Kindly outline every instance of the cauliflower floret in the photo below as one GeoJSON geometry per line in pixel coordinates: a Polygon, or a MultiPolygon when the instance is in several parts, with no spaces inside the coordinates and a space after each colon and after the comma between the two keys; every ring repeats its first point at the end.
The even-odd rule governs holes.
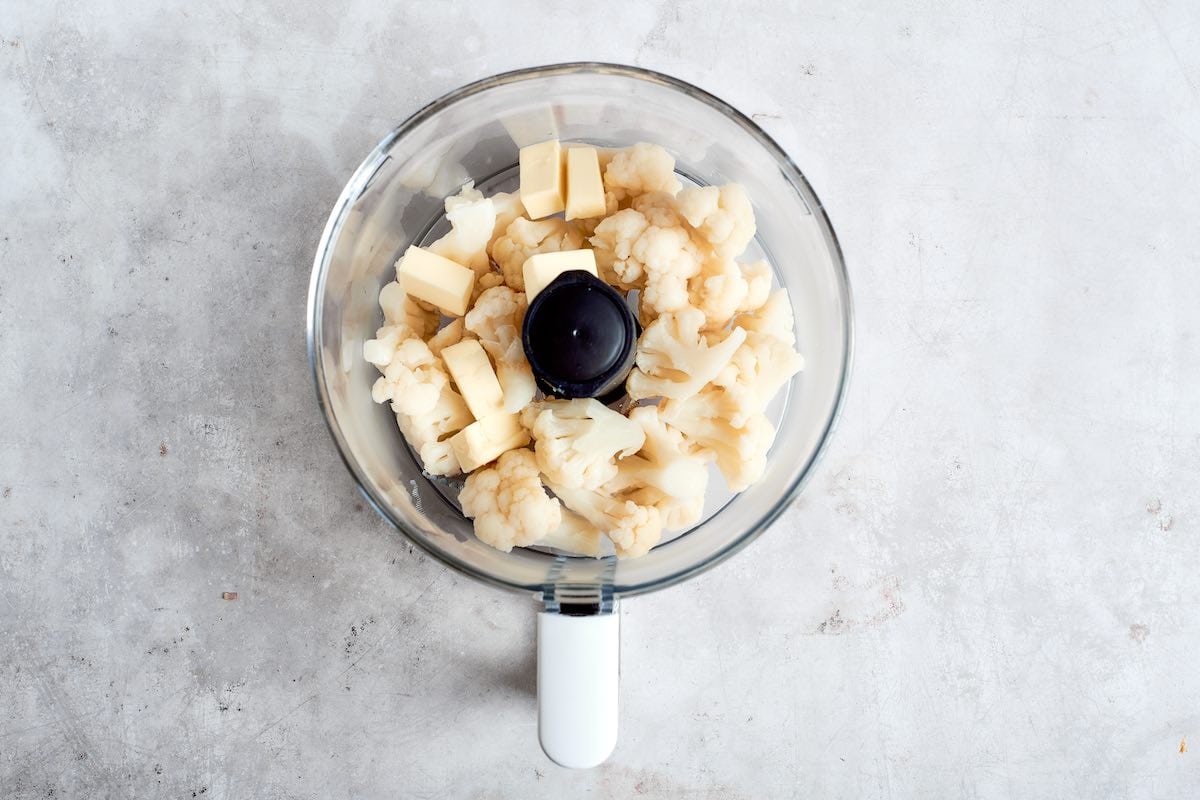
{"type": "Polygon", "coordinates": [[[730,363],[713,381],[714,386],[722,388],[730,400],[728,417],[733,426],[742,426],[750,417],[764,412],[771,400],[792,377],[803,368],[803,358],[787,343],[773,337],[752,332],[738,349],[730,363]]]}
{"type": "Polygon", "coordinates": [[[745,265],[716,255],[705,260],[699,273],[690,280],[688,286],[690,304],[700,309],[706,317],[705,330],[722,329],[734,315],[740,312],[759,308],[766,301],[771,281],[770,268],[764,260],[745,265]]]}
{"type": "Polygon", "coordinates": [[[524,217],[524,207],[519,198],[519,193],[510,193],[500,192],[491,197],[496,216],[492,232],[487,245],[487,253],[491,257],[495,242],[504,235],[510,225],[519,217],[524,217]]]}
{"type": "Polygon", "coordinates": [[[429,339],[427,343],[431,352],[435,355],[440,357],[442,352],[445,348],[461,342],[465,338],[474,338],[470,333],[464,330],[464,322],[462,316],[454,319],[429,339]]]}
{"type": "Polygon", "coordinates": [[[603,215],[595,217],[572,220],[578,227],[585,240],[593,236],[598,225],[607,218],[617,213],[622,207],[615,193],[607,190],[604,195],[605,203],[605,211],[603,215]]]}
{"type": "Polygon", "coordinates": [[[383,311],[386,322],[390,325],[405,325],[418,338],[425,338],[436,331],[440,318],[440,312],[432,306],[420,302],[406,293],[398,281],[392,281],[382,287],[378,300],[383,311]]]}
{"type": "MultiPolygon", "coordinates": [[[[427,343],[415,337],[408,325],[401,324],[380,327],[375,338],[364,343],[364,358],[378,367],[383,374],[372,387],[372,399],[378,403],[390,401],[400,429],[420,458],[426,471],[435,475],[454,475],[462,471],[446,439],[473,421],[462,397],[453,389],[441,360],[427,343]]],[[[447,346],[455,334],[453,323],[430,340],[441,346],[447,346]]],[[[456,332],[461,339],[461,323],[456,332]]]]}
{"type": "Polygon", "coordinates": [[[452,227],[450,232],[434,242],[428,248],[431,252],[473,269],[477,272],[487,272],[490,268],[487,246],[491,238],[497,217],[493,199],[484,197],[474,186],[473,181],[469,181],[461,188],[460,193],[445,199],[446,215],[452,227]]]}
{"type": "Polygon", "coordinates": [[[629,206],[643,215],[647,220],[649,224],[661,227],[685,227],[685,219],[679,214],[674,196],[665,192],[651,192],[636,197],[629,206]]]}
{"type": "Polygon", "coordinates": [[[627,208],[602,220],[594,229],[589,241],[593,245],[594,254],[601,277],[610,284],[625,290],[640,288],[646,282],[641,263],[632,257],[633,246],[648,226],[648,222],[641,213],[627,208]]]}
{"type": "Polygon", "coordinates": [[[776,394],[804,365],[803,357],[794,350],[793,316],[786,291],[781,289],[773,295],[761,309],[737,317],[736,324],[747,331],[746,339],[734,354],[729,364],[713,379],[713,385],[723,390],[727,397],[727,415],[732,426],[741,427],[750,416],[762,413],[776,394]]]}
{"type": "Polygon", "coordinates": [[[555,531],[563,520],[559,501],[547,495],[541,482],[534,454],[528,448],[505,452],[493,466],[478,470],[469,475],[459,496],[459,501],[464,515],[475,520],[474,527],[476,536],[484,543],[509,553],[513,547],[532,545],[555,531]]]}
{"type": "Polygon", "coordinates": [[[522,412],[521,421],[534,438],[537,461],[542,472],[554,483],[569,488],[596,489],[617,475],[616,460],[637,451],[643,443],[646,436],[639,425],[591,397],[568,400],[549,400],[531,405],[522,412]]]}
{"type": "Polygon", "coordinates": [[[754,236],[756,230],[753,209],[744,189],[738,184],[730,184],[720,187],[705,187],[685,189],[678,194],[677,207],[701,240],[710,244],[717,255],[727,258],[734,258],[741,254],[754,236]]]}
{"type": "Polygon", "coordinates": [[[610,538],[614,545],[617,556],[623,558],[631,558],[643,555],[661,539],[663,525],[660,513],[654,506],[640,505],[632,500],[617,499],[606,493],[583,489],[573,489],[557,485],[548,480],[547,485],[569,510],[576,512],[610,538]]]}
{"type": "Polygon", "coordinates": [[[737,311],[741,312],[757,310],[766,303],[770,293],[773,278],[770,266],[766,260],[760,260],[740,265],[742,275],[747,285],[747,293],[737,311]]]}
{"type": "Polygon", "coordinates": [[[594,557],[600,557],[603,536],[597,528],[580,515],[564,508],[562,508],[562,521],[558,527],[537,542],[539,546],[551,547],[564,552],[594,557]]]}
{"type": "Polygon", "coordinates": [[[618,475],[604,486],[604,490],[622,498],[632,499],[639,504],[657,507],[661,515],[667,530],[683,530],[697,523],[702,516],[708,477],[707,457],[694,451],[681,432],[667,425],[660,417],[658,407],[640,406],[630,410],[629,420],[639,425],[645,433],[645,442],[638,452],[618,462],[618,475]]]}
{"type": "Polygon", "coordinates": [[[661,414],[663,419],[681,432],[695,445],[712,454],[730,490],[740,492],[759,479],[765,470],[767,453],[773,442],[776,433],[764,414],[755,414],[746,418],[741,426],[734,426],[730,419],[731,400],[722,388],[713,387],[682,402],[670,401],[663,404],[661,414]]]}
{"type": "Polygon", "coordinates": [[[673,156],[661,146],[644,143],[639,143],[615,153],[603,171],[604,187],[615,192],[618,198],[653,192],[664,192],[673,195],[680,191],[681,185],[674,173],[675,162],[673,156]]]}
{"type": "Polygon", "coordinates": [[[469,307],[474,305],[482,294],[489,289],[505,285],[505,278],[501,273],[494,271],[489,271],[485,273],[478,274],[472,292],[469,307]]]}
{"type": "Polygon", "coordinates": [[[481,345],[492,358],[502,390],[505,412],[518,413],[533,400],[537,390],[536,383],[522,345],[521,328],[526,308],[525,295],[506,286],[496,286],[483,292],[464,318],[466,330],[478,337],[481,345]]]}
{"type": "Polygon", "coordinates": [[[440,360],[421,339],[408,338],[396,343],[395,348],[386,363],[377,363],[382,358],[380,352],[391,338],[378,339],[364,343],[364,356],[369,354],[378,360],[372,361],[384,372],[372,387],[372,399],[377,403],[392,401],[393,410],[401,414],[414,415],[425,413],[434,406],[439,397],[442,387],[449,383],[449,378],[440,360]]]}
{"type": "Polygon", "coordinates": [[[432,475],[451,476],[462,473],[461,466],[448,441],[450,437],[472,422],[473,418],[463,399],[447,382],[442,387],[433,406],[420,414],[412,415],[397,413],[397,423],[402,433],[421,459],[425,471],[432,475]]]}
{"type": "Polygon", "coordinates": [[[787,290],[781,288],[772,293],[759,307],[738,317],[735,323],[749,332],[758,333],[773,337],[790,345],[794,345],[794,317],[787,290]]]}
{"type": "Polygon", "coordinates": [[[598,224],[590,241],[594,248],[598,267],[606,280],[626,290],[637,288],[642,290],[641,305],[655,315],[683,308],[688,302],[687,281],[700,271],[700,256],[692,242],[688,232],[683,226],[663,227],[653,224],[637,209],[625,209],[598,224]]]}
{"type": "Polygon", "coordinates": [[[696,308],[686,307],[678,311],[662,315],[646,328],[637,344],[636,365],[627,379],[627,389],[633,400],[660,397],[682,401],[696,394],[724,369],[745,339],[746,331],[736,327],[717,341],[710,343],[699,331],[706,321],[703,312],[696,308]]]}
{"type": "MultiPolygon", "coordinates": [[[[375,338],[365,341],[363,347],[363,356],[366,361],[379,368],[381,373],[392,360],[400,343],[408,339],[416,338],[416,334],[404,323],[386,325],[377,329],[375,338]]],[[[375,402],[383,402],[382,399],[375,402]]]]}
{"type": "Polygon", "coordinates": [[[508,227],[504,235],[496,239],[492,249],[492,258],[500,268],[509,287],[524,292],[523,266],[526,259],[533,254],[579,249],[583,247],[584,237],[577,225],[555,218],[550,218],[531,221],[523,217],[517,217],[508,227]]]}

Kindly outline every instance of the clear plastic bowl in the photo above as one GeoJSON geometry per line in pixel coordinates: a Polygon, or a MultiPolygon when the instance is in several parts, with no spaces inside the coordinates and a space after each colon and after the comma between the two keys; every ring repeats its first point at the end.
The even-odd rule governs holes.
{"type": "Polygon", "coordinates": [[[353,175],[334,208],[319,245],[311,281],[308,314],[309,353],[321,407],[343,459],[371,504],[404,535],[441,561],[476,578],[511,589],[552,595],[613,598],[663,588],[710,568],[759,536],[793,501],[829,437],[844,395],[852,349],[851,299],[842,254],[823,208],[801,172],[778,145],[749,119],[714,96],[674,78],[636,68],[594,63],[577,63],[517,71],[473,83],[426,106],[386,136],[353,175]],[[505,554],[479,542],[447,493],[427,478],[403,439],[387,406],[373,403],[369,391],[378,371],[362,359],[362,345],[382,322],[377,297],[382,284],[394,278],[393,264],[408,245],[427,242],[444,227],[443,200],[470,179],[489,191],[513,186],[519,146],[555,137],[605,146],[655,142],[674,154],[681,179],[698,185],[741,182],[753,203],[757,222],[756,248],[772,263],[777,281],[788,289],[795,314],[797,342],[806,364],[775,408],[779,431],[762,480],[720,505],[701,525],[633,560],[572,557],[523,548],[505,554]]]}

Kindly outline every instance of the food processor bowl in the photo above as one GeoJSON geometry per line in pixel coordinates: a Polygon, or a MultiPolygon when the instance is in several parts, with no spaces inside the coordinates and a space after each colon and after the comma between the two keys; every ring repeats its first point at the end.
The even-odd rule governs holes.
{"type": "Polygon", "coordinates": [[[353,175],[333,209],[317,250],[308,301],[308,346],[319,402],[339,451],[369,502],[399,531],[440,561],[479,580],[542,597],[548,609],[539,618],[539,715],[541,744],[553,760],[572,766],[587,766],[605,759],[616,738],[616,603],[618,599],[669,586],[714,566],[758,537],[793,501],[830,436],[844,395],[852,351],[852,314],[848,282],[837,239],[816,195],[791,159],[753,121],[714,96],[675,78],[637,68],[597,63],[572,63],[510,72],[470,84],[426,106],[386,136],[353,175]],[[443,201],[470,179],[486,193],[516,189],[518,148],[552,138],[618,148],[642,141],[659,144],[676,157],[676,171],[685,185],[743,184],[754,207],[758,233],[748,255],[767,258],[793,306],[797,345],[805,365],[769,410],[779,429],[763,477],[739,495],[712,493],[704,522],[636,559],[576,557],[526,548],[503,553],[478,541],[454,501],[453,485],[427,477],[397,428],[393,412],[370,397],[377,370],[362,358],[362,346],[383,322],[377,294],[394,276],[394,264],[408,246],[426,244],[446,230],[443,201]]]}

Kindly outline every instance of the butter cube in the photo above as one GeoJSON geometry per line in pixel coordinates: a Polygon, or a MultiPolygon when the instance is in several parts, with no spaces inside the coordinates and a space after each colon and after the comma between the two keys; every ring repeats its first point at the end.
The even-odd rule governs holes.
{"type": "Polygon", "coordinates": [[[580,218],[604,217],[606,209],[604,193],[597,150],[589,147],[570,147],[566,152],[567,176],[567,184],[565,208],[565,219],[570,220],[580,218]]]}
{"type": "Polygon", "coordinates": [[[433,304],[450,316],[462,316],[466,313],[474,285],[476,274],[473,270],[448,259],[416,246],[410,246],[396,267],[398,279],[405,292],[415,298],[433,304]]]}
{"type": "Polygon", "coordinates": [[[598,273],[593,250],[588,249],[575,250],[536,254],[527,258],[523,266],[523,271],[527,301],[532,302],[535,296],[561,274],[573,270],[583,270],[598,278],[598,273]]]}
{"type": "Polygon", "coordinates": [[[520,148],[519,155],[520,197],[530,219],[539,219],[564,210],[564,178],[560,141],[551,140],[520,148]]]}
{"type": "Polygon", "coordinates": [[[496,459],[505,452],[526,445],[529,441],[529,433],[520,425],[518,414],[506,414],[498,416],[487,417],[470,424],[449,439],[450,444],[463,472],[470,472],[496,459]]]}
{"type": "Polygon", "coordinates": [[[472,414],[477,420],[504,414],[502,389],[486,353],[477,340],[467,339],[441,350],[441,356],[458,389],[472,414]]]}

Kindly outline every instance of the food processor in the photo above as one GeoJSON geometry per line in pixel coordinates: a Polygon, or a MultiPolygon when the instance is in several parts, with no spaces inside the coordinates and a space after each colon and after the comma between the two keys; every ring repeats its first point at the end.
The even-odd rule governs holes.
{"type": "Polygon", "coordinates": [[[318,246],[308,300],[308,348],[319,401],[337,448],[366,498],[401,533],[444,564],[493,585],[537,596],[544,605],[536,626],[539,739],[549,758],[568,767],[588,767],[601,763],[616,746],[620,600],[678,583],[712,567],[746,546],[771,525],[796,497],[831,434],[844,395],[852,350],[851,297],[840,248],[821,204],[798,168],[773,140],[745,116],[717,98],[680,80],[639,68],[598,63],[572,63],[510,72],[470,84],[423,108],[385,137],[355,172],[336,203],[318,246]],[[769,260],[777,284],[788,289],[803,366],[767,412],[778,431],[763,477],[740,494],[725,493],[719,477],[712,481],[702,522],[637,559],[591,558],[531,547],[504,553],[478,541],[456,503],[458,483],[428,476],[404,440],[388,407],[372,402],[371,387],[378,373],[362,356],[362,346],[382,323],[377,295],[407,246],[427,244],[448,230],[442,201],[470,180],[486,195],[516,189],[519,147],[554,138],[612,148],[647,142],[661,145],[676,157],[676,172],[684,185],[742,184],[754,206],[758,232],[748,255],[769,260]]]}

